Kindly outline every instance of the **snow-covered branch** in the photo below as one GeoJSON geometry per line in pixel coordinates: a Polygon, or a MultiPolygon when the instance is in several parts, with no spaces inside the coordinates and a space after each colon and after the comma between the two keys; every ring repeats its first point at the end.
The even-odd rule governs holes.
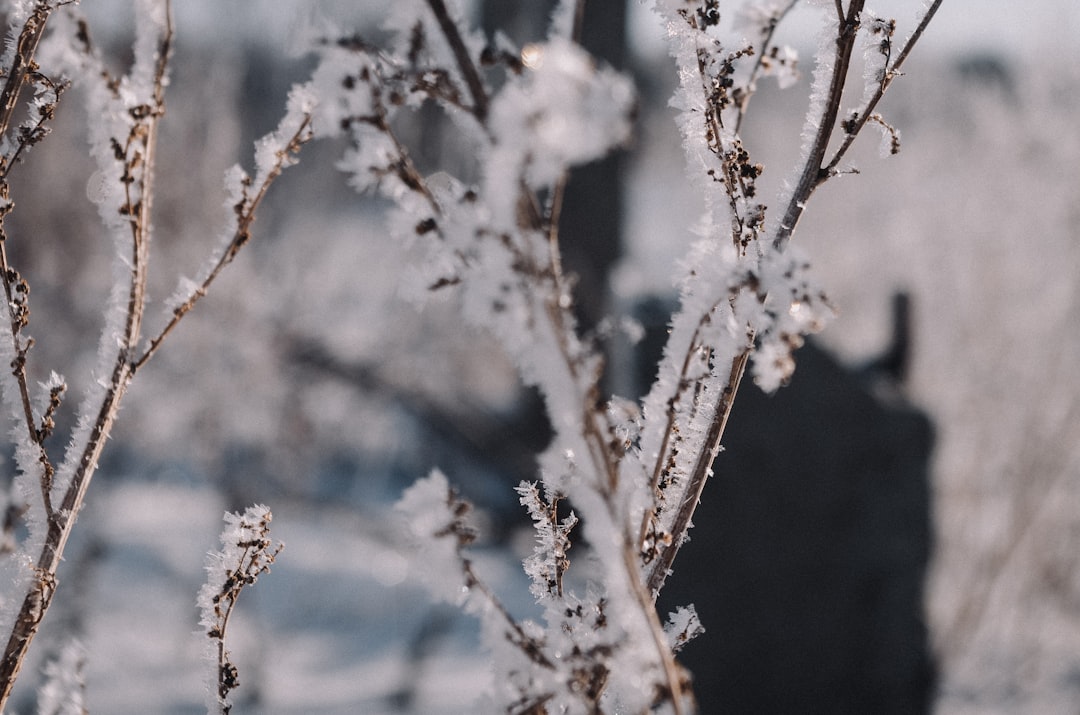
{"type": "Polygon", "coordinates": [[[201,614],[200,623],[210,641],[207,648],[207,660],[210,670],[208,681],[208,713],[227,715],[233,706],[229,694],[239,686],[239,672],[226,645],[228,626],[242,590],[256,583],[259,576],[268,572],[284,545],[270,538],[271,511],[263,505],[255,505],[240,513],[225,513],[226,526],[220,537],[222,549],[207,556],[207,580],[198,594],[198,604],[201,614]]]}
{"type": "MultiPolygon", "coordinates": [[[[442,173],[424,178],[393,130],[393,107],[431,100],[454,112],[473,83],[434,68],[474,67],[476,60],[461,61],[461,25],[446,33],[446,13],[435,11],[449,55],[428,37],[376,52],[361,42],[351,47],[361,82],[323,80],[320,88],[347,87],[332,93],[327,105],[354,111],[332,116],[332,125],[349,128],[353,146],[344,164],[357,188],[375,187],[396,201],[409,220],[396,221],[397,230],[431,238],[430,288],[457,290],[466,319],[493,332],[545,397],[556,438],[539,459],[543,488],[525,483],[518,490],[537,530],[537,547],[525,563],[545,621],[529,624],[529,649],[545,652],[544,662],[579,673],[589,670],[556,654],[589,652],[599,675],[586,682],[530,672],[531,691],[517,690],[508,710],[527,703],[539,713],[623,707],[633,712],[658,708],[683,713],[693,706],[671,652],[701,629],[691,611],[679,612],[665,636],[652,604],[685,537],[714,460],[743,374],[752,360],[754,381],[769,392],[785,383],[794,369],[793,352],[831,317],[830,303],[810,275],[808,261],[788,241],[811,193],[832,173],[825,151],[838,130],[842,141],[857,134],[866,120],[841,121],[841,101],[860,36],[868,56],[865,106],[872,109],[897,71],[890,44],[896,23],[864,14],[861,0],[821,10],[823,24],[796,182],[776,197],[761,196],[756,181],[764,170],[740,136],[757,84],[772,74],[786,87],[797,77],[795,50],[772,43],[777,27],[795,5],[790,2],[749,2],[734,19],[709,0],[700,3],[656,2],[656,10],[665,24],[681,83],[675,98],[691,180],[704,197],[706,212],[694,229],[701,236],[686,259],[681,298],[657,379],[632,426],[616,421],[599,393],[602,361],[575,328],[556,243],[543,240],[558,233],[549,209],[562,171],[607,152],[623,135],[633,103],[621,77],[595,68],[578,47],[558,37],[519,48],[520,63],[506,63],[486,115],[471,111],[463,132],[477,159],[479,181],[442,173]],[[578,517],[599,566],[584,596],[566,587],[578,517]],[[577,642],[573,613],[604,614],[590,625],[590,646],[577,642]],[[789,207],[779,220],[769,218],[767,205],[789,207]],[[450,77],[437,92],[422,77],[450,77]]],[[[876,114],[873,120],[895,138],[895,131],[876,114]]]]}
{"type": "MultiPolygon", "coordinates": [[[[517,487],[537,537],[524,565],[536,603],[533,617],[513,616],[473,566],[468,508],[439,470],[414,484],[398,504],[415,540],[413,552],[435,597],[461,605],[479,618],[497,670],[495,702],[508,713],[691,713],[695,706],[689,677],[676,660],[677,650],[704,630],[690,605],[663,619],[654,604],[689,530],[745,372],[766,392],[781,388],[795,369],[794,351],[832,316],[829,302],[791,238],[813,192],[834,174],[855,138],[868,123],[883,130],[890,152],[899,148],[899,133],[876,108],[941,1],[932,2],[907,41],[896,42],[900,23],[865,12],[863,0],[812,3],[822,19],[818,50],[809,64],[775,39],[795,0],[751,0],[730,11],[716,0],[655,0],[653,9],[664,25],[679,84],[673,101],[692,188],[706,209],[691,229],[698,238],[682,263],[680,299],[655,381],[641,405],[604,393],[604,354],[575,320],[575,278],[564,273],[560,242],[561,205],[572,168],[600,159],[630,141],[639,99],[629,78],[598,61],[576,42],[585,7],[577,0],[559,1],[548,33],[518,47],[502,33],[485,39],[458,0],[403,0],[393,3],[378,33],[324,30],[311,46],[318,59],[310,81],[293,89],[278,128],[256,143],[253,176],[234,166],[225,177],[226,220],[217,248],[194,278],[181,277],[159,328],[146,329],[158,137],[175,40],[169,0],[138,0],[131,69],[121,75],[110,70],[73,2],[9,2],[10,31],[0,96],[0,274],[7,309],[0,321],[0,397],[15,445],[14,501],[4,527],[3,572],[16,587],[4,601],[8,640],[0,666],[1,709],[58,587],[58,566],[128,386],[251,239],[256,214],[275,181],[314,139],[345,147],[333,163],[355,190],[380,195],[388,206],[387,233],[425,256],[410,279],[414,293],[453,295],[465,324],[492,334],[528,384],[542,393],[554,438],[538,456],[539,478],[517,487]],[[8,183],[34,146],[44,141],[69,84],[85,89],[94,170],[86,189],[114,246],[115,274],[104,315],[93,382],[74,415],[69,445],[59,461],[49,440],[65,405],[66,381],[55,373],[37,386],[31,381],[30,284],[9,259],[4,221],[14,210],[8,183]],[[804,66],[814,67],[801,154],[789,169],[793,180],[772,197],[758,185],[765,168],[744,139],[758,85],[774,77],[782,88],[793,85],[804,66]],[[408,123],[435,107],[459,159],[434,167],[413,146],[408,123]],[[853,110],[841,105],[862,49],[863,90],[853,110]],[[20,101],[27,118],[15,125],[20,101]]],[[[238,677],[223,640],[239,591],[267,570],[278,550],[268,537],[269,511],[259,507],[232,516],[199,601],[214,651],[213,708],[226,713],[238,677]]]]}
{"type": "Polygon", "coordinates": [[[137,0],[134,5],[136,31],[130,71],[120,76],[110,71],[92,41],[89,26],[72,2],[44,0],[32,3],[14,3],[6,15],[12,26],[3,61],[4,88],[0,98],[0,280],[3,284],[7,310],[0,324],[0,359],[11,365],[0,380],[0,395],[11,423],[17,467],[14,494],[18,501],[7,507],[7,519],[20,521],[28,535],[15,539],[19,524],[4,524],[7,541],[2,569],[11,585],[2,598],[6,644],[0,664],[0,709],[5,704],[58,585],[57,571],[126,391],[136,374],[249,238],[256,211],[269,188],[309,137],[311,107],[298,88],[280,128],[256,146],[257,175],[254,181],[239,177],[233,181],[232,220],[221,252],[154,339],[144,346],[143,323],[147,302],[159,123],[163,119],[174,35],[171,6],[167,0],[137,0]],[[94,377],[73,418],[75,424],[61,460],[47,441],[55,429],[67,385],[55,372],[35,389],[28,378],[34,340],[26,333],[30,325],[30,284],[10,262],[5,221],[14,210],[9,183],[32,148],[47,138],[59,101],[70,84],[84,89],[88,118],[90,152],[97,169],[87,182],[87,197],[97,205],[102,225],[115,246],[114,278],[104,314],[94,377]],[[29,86],[34,95],[26,101],[26,120],[10,133],[20,99],[29,86]]]}

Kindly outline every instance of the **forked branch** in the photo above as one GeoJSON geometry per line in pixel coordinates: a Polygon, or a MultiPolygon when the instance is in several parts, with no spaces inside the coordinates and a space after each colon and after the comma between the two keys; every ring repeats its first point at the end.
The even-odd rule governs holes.
{"type": "MultiPolygon", "coordinates": [[[[157,352],[163,341],[248,240],[255,213],[273,182],[286,167],[294,163],[300,147],[310,138],[310,113],[305,114],[262,178],[253,196],[245,188],[244,199],[236,208],[236,232],[210,274],[146,348],[139,353],[146,304],[158,129],[165,112],[165,90],[173,43],[173,26],[170,0],[163,0],[163,12],[155,42],[136,52],[136,65],[147,69],[146,97],[136,104],[116,91],[117,83],[106,76],[101,91],[126,112],[126,129],[112,139],[108,160],[122,164],[117,191],[122,241],[121,261],[128,266],[128,281],[115,322],[107,322],[105,330],[116,332],[102,343],[106,348],[104,388],[81,407],[80,422],[86,426],[77,429],[63,465],[56,471],[44,444],[53,427],[64,388],[55,378],[47,386],[50,400],[39,420],[33,412],[26,377],[26,357],[32,341],[19,335],[29,316],[27,284],[9,264],[1,218],[11,211],[6,182],[9,165],[0,181],[0,276],[3,280],[15,360],[12,364],[29,440],[37,453],[46,530],[0,663],[0,711],[7,701],[27,653],[50,606],[57,584],[57,571],[122,400],[137,370],[157,352]],[[54,474],[64,475],[54,483],[54,474]]],[[[34,56],[53,3],[37,2],[17,40],[15,57],[0,99],[0,129],[7,130],[21,90],[29,77],[36,77],[34,56]]],[[[84,24],[80,24],[79,45],[89,58],[93,52],[84,24]]],[[[35,141],[44,136],[40,122],[25,137],[35,141]]]]}
{"type": "Polygon", "coordinates": [[[867,122],[874,116],[874,111],[916,44],[923,34],[939,8],[943,0],[934,0],[894,61],[886,64],[876,90],[850,123],[845,122],[843,138],[832,158],[825,164],[824,159],[828,145],[834,133],[844,84],[844,77],[838,75],[838,68],[842,65],[846,76],[854,46],[855,34],[865,0],[852,0],[845,18],[842,13],[839,0],[836,5],[843,18],[842,28],[851,28],[850,34],[843,33],[838,37],[834,72],[826,103],[826,110],[814,138],[810,155],[787,206],[774,240],[775,246],[782,248],[790,238],[813,191],[832,176],[867,122]]]}

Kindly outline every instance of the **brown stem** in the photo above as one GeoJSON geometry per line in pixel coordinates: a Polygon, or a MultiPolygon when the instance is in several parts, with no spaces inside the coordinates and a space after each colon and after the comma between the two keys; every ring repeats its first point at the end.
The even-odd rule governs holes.
{"type": "MultiPolygon", "coordinates": [[[[158,63],[155,76],[155,105],[145,118],[145,133],[139,141],[143,151],[138,208],[131,206],[130,195],[127,205],[131,211],[132,247],[132,266],[125,325],[106,392],[59,511],[49,514],[47,534],[35,567],[36,576],[25,597],[17,616],[0,664],[0,711],[7,701],[26,654],[50,605],[56,586],[56,574],[78,513],[119,409],[119,405],[134,373],[131,362],[131,355],[138,341],[145,301],[151,202],[153,190],[154,150],[158,125],[163,109],[162,96],[172,34],[171,5],[166,1],[166,26],[160,42],[158,63]]],[[[31,19],[44,6],[39,5],[31,19]]]]}
{"type": "Polygon", "coordinates": [[[654,603],[653,593],[643,581],[638,558],[638,550],[629,538],[624,538],[624,545],[622,550],[624,565],[633,595],[646,620],[655,647],[659,656],[674,715],[684,715],[682,679],[671,648],[668,643],[654,603]]]}
{"type": "Polygon", "coordinates": [[[662,587],[676,556],[700,499],[705,483],[712,472],[712,465],[720,449],[720,443],[728,421],[735,397],[751,353],[747,348],[734,359],[728,382],[718,397],[716,410],[704,443],[708,447],[699,452],[681,503],[679,505],[671,532],[674,536],[672,543],[662,550],[648,574],[646,584],[654,600],[662,587]]]}
{"type": "Polygon", "coordinates": [[[825,168],[827,174],[833,173],[866,123],[871,120],[874,115],[874,111],[892,82],[899,74],[900,69],[941,4],[942,0],[935,0],[925,14],[914,32],[909,38],[894,62],[886,66],[877,90],[861,110],[833,157],[825,168]]]}
{"type": "Polygon", "coordinates": [[[473,100],[473,114],[482,123],[486,118],[488,110],[489,100],[477,67],[471,58],[466,47],[457,25],[451,17],[443,0],[427,0],[445,38],[450,46],[459,69],[465,81],[473,100]]]}
{"type": "Polygon", "coordinates": [[[850,0],[846,18],[839,22],[835,59],[824,111],[800,177],[778,228],[773,243],[775,248],[782,249],[788,241],[803,212],[806,202],[814,190],[829,176],[823,167],[824,157],[838,117],[842,95],[848,74],[862,10],[866,0],[850,0]]]}
{"type": "Polygon", "coordinates": [[[0,93],[0,136],[7,134],[22,89],[29,73],[33,71],[35,54],[50,15],[54,9],[46,2],[37,2],[27,19],[17,39],[15,55],[3,89],[0,93]]]}

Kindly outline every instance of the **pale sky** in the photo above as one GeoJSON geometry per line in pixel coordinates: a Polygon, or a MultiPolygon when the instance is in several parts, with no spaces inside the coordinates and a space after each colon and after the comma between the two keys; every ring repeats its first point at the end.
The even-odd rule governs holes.
{"type": "MultiPolygon", "coordinates": [[[[1070,0],[945,0],[920,44],[923,52],[989,50],[1000,47],[1009,54],[1028,57],[1043,50],[1052,57],[1080,56],[1080,3],[1070,0]]],[[[898,19],[901,34],[906,35],[914,26],[916,17],[923,5],[922,0],[868,0],[867,9],[898,19]]],[[[659,42],[659,36],[650,12],[636,3],[635,42],[659,42]]],[[[811,11],[807,8],[797,20],[812,25],[804,30],[812,31],[818,21],[809,16],[811,11]]]]}
{"type": "MultiPolygon", "coordinates": [[[[983,50],[1000,47],[1015,55],[1028,56],[1041,52],[1050,57],[1080,56],[1080,4],[1073,0],[945,0],[924,40],[926,50],[983,50]]],[[[381,13],[386,7],[385,0],[233,0],[225,13],[219,0],[182,0],[173,4],[181,34],[185,36],[217,37],[248,33],[270,44],[285,45],[297,24],[317,12],[346,21],[371,13],[381,13]]],[[[630,0],[634,15],[634,42],[640,47],[654,43],[661,51],[659,27],[647,9],[648,2],[630,0]]],[[[903,32],[912,28],[914,15],[923,6],[923,0],[869,0],[868,8],[897,19],[903,32]]],[[[113,25],[130,25],[123,20],[130,12],[131,0],[100,0],[81,6],[84,12],[113,25]]],[[[98,25],[97,35],[105,35],[106,29],[98,25]]],[[[806,0],[809,4],[823,0],[806,0]]]]}

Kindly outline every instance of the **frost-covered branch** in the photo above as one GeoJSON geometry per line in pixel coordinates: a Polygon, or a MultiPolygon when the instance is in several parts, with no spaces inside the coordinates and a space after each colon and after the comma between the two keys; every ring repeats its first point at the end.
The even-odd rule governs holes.
{"type": "MultiPolygon", "coordinates": [[[[792,376],[795,349],[830,317],[829,303],[790,239],[813,191],[835,173],[853,140],[869,122],[882,130],[891,149],[899,148],[899,133],[876,108],[941,1],[933,2],[899,52],[894,44],[898,23],[866,13],[863,0],[816,3],[822,24],[800,157],[793,163],[791,184],[774,196],[764,196],[758,182],[764,170],[742,135],[758,85],[771,76],[783,87],[797,80],[797,53],[775,39],[795,0],[752,0],[735,12],[716,0],[656,0],[680,82],[674,101],[693,188],[704,198],[705,213],[693,228],[699,239],[685,258],[680,300],[655,382],[640,406],[603,393],[604,357],[579,327],[574,314],[574,279],[564,273],[560,247],[561,208],[571,168],[599,159],[629,139],[638,100],[630,80],[594,59],[578,43],[583,2],[558,2],[548,34],[518,48],[501,33],[489,39],[470,26],[459,0],[403,0],[393,3],[378,43],[352,32],[326,33],[313,47],[319,57],[311,81],[293,90],[279,128],[256,143],[254,176],[236,167],[225,176],[227,221],[217,249],[193,278],[181,278],[159,328],[145,329],[158,130],[163,114],[174,30],[168,0],[138,0],[134,63],[125,75],[107,70],[83,20],[49,2],[17,3],[0,101],[0,266],[7,310],[0,322],[0,364],[11,364],[0,380],[4,412],[15,427],[16,487],[4,521],[23,520],[27,537],[5,522],[6,573],[19,585],[0,671],[1,709],[57,587],[57,569],[126,389],[251,238],[255,217],[271,186],[310,140],[335,139],[347,146],[336,164],[356,191],[378,193],[390,204],[388,231],[426,254],[410,286],[418,293],[453,293],[466,324],[491,332],[529,385],[543,394],[554,437],[538,458],[539,478],[517,489],[538,538],[525,564],[537,606],[532,618],[514,616],[479,575],[467,551],[473,537],[465,505],[439,471],[412,486],[401,499],[433,592],[477,614],[497,669],[495,701],[509,713],[693,712],[693,694],[675,653],[703,629],[689,605],[663,620],[654,603],[687,534],[747,368],[762,389],[776,390],[792,376]],[[48,442],[64,404],[65,382],[59,375],[31,385],[30,284],[10,262],[3,219],[14,210],[7,181],[34,145],[44,139],[68,80],[86,87],[95,171],[86,188],[116,249],[116,273],[99,342],[96,382],[82,399],[64,458],[57,461],[48,442]],[[461,160],[433,168],[415,157],[404,123],[430,105],[439,109],[461,160]],[[858,47],[864,52],[864,89],[854,110],[842,108],[858,47]],[[33,86],[25,122],[12,129],[23,89],[33,86]],[[39,67],[39,46],[61,69],[39,67]]],[[[233,516],[199,603],[213,647],[213,708],[225,713],[238,676],[224,644],[226,629],[241,589],[266,570],[278,551],[267,535],[269,512],[258,508],[233,516]]]]}
{"type": "MultiPolygon", "coordinates": [[[[702,188],[708,211],[697,230],[703,235],[687,263],[693,267],[682,287],[682,306],[676,317],[657,381],[645,402],[641,448],[656,500],[642,525],[643,559],[650,564],[648,583],[655,593],[660,589],[683,539],[714,461],[743,374],[753,356],[755,382],[768,391],[784,383],[795,367],[791,352],[802,344],[804,334],[819,329],[832,312],[823,292],[808,278],[808,264],[787,243],[812,191],[829,177],[823,160],[837,123],[859,31],[873,36],[888,31],[888,23],[870,22],[863,28],[862,0],[836,4],[836,17],[825,15],[795,185],[774,201],[758,201],[755,180],[764,168],[754,163],[738,132],[759,70],[756,62],[748,71],[740,68],[755,54],[780,54],[767,46],[778,22],[791,6],[767,1],[746,3],[741,21],[757,25],[766,45],[761,49],[724,45],[723,21],[717,5],[706,0],[695,11],[677,2],[657,2],[657,9],[666,21],[681,80],[674,104],[679,108],[691,179],[702,188]],[[769,223],[764,207],[773,202],[786,207],[783,219],[769,223]]],[[[874,104],[888,84],[880,81],[869,94],[874,104]]],[[[863,125],[844,125],[852,140],[863,125]]],[[[914,41],[930,19],[924,16],[914,41]]]]}
{"type": "Polygon", "coordinates": [[[24,433],[17,443],[16,457],[20,470],[37,477],[23,480],[36,482],[46,515],[52,513],[51,490],[55,469],[44,447],[44,440],[52,433],[55,412],[66,388],[62,378],[54,375],[50,381],[48,406],[39,419],[27,375],[27,357],[35,341],[24,332],[30,321],[30,284],[10,262],[4,224],[14,207],[8,179],[23,154],[47,136],[61,93],[67,86],[66,82],[52,79],[41,73],[33,59],[55,3],[37,3],[25,18],[13,47],[9,47],[7,77],[0,101],[0,237],[0,281],[3,285],[7,317],[6,323],[0,331],[0,359],[9,364],[11,373],[0,382],[0,398],[15,421],[23,424],[17,430],[24,433]],[[8,135],[22,90],[28,85],[34,86],[34,98],[27,103],[27,119],[21,123],[13,139],[8,135]]]}
{"type": "Polygon", "coordinates": [[[283,547],[282,543],[273,541],[270,536],[271,511],[263,505],[256,505],[246,509],[243,513],[226,513],[224,518],[226,526],[220,536],[222,547],[220,551],[208,554],[206,567],[207,580],[199,592],[198,603],[201,614],[200,623],[210,641],[207,652],[207,661],[210,667],[208,694],[208,713],[226,715],[231,712],[232,704],[229,694],[240,685],[239,672],[226,645],[228,626],[241,592],[248,586],[253,586],[261,575],[267,574],[283,547]]]}
{"type": "Polygon", "coordinates": [[[0,93],[0,136],[6,136],[16,109],[19,97],[29,75],[33,72],[34,58],[50,17],[60,3],[56,2],[40,1],[35,3],[30,12],[21,18],[17,15],[12,19],[17,22],[21,19],[21,26],[14,47],[7,49],[3,59],[6,72],[6,78],[3,89],[0,93]]]}
{"type": "MultiPolygon", "coordinates": [[[[34,575],[13,626],[0,666],[0,706],[6,700],[22,662],[55,592],[57,570],[100,454],[133,374],[131,358],[139,339],[146,294],[157,127],[164,110],[164,89],[172,40],[171,12],[167,3],[153,8],[144,3],[140,7],[146,21],[140,24],[132,73],[123,84],[93,95],[107,105],[95,140],[100,170],[116,182],[100,198],[99,207],[127,268],[127,288],[118,280],[114,289],[99,352],[99,370],[110,377],[100,382],[100,389],[86,396],[80,409],[79,425],[55,477],[47,458],[41,457],[43,473],[37,477],[44,496],[40,510],[31,508],[28,515],[32,537],[25,547],[31,553],[36,552],[34,575]]],[[[40,454],[44,455],[43,439],[36,442],[40,454]]],[[[25,351],[17,365],[24,368],[25,351]]],[[[56,409],[50,405],[49,418],[56,409]]]]}
{"type": "MultiPolygon", "coordinates": [[[[890,133],[894,149],[898,149],[897,133],[874,112],[893,80],[900,75],[900,69],[941,5],[942,0],[934,0],[925,10],[915,30],[909,37],[894,60],[892,56],[892,43],[896,25],[895,20],[884,21],[875,17],[864,17],[862,0],[852,0],[841,24],[841,31],[837,39],[827,95],[815,101],[825,108],[819,117],[813,110],[808,116],[805,132],[817,127],[812,146],[797,184],[788,201],[786,210],[773,240],[782,246],[790,238],[813,191],[837,172],[840,163],[868,121],[879,123],[890,133]],[[853,111],[842,123],[843,137],[831,159],[825,164],[824,158],[829,143],[833,136],[857,31],[864,20],[868,20],[867,66],[878,67],[880,58],[885,60],[868,79],[868,90],[861,106],[853,111]]],[[[822,63],[819,68],[820,76],[824,78],[830,66],[826,56],[822,55],[822,63]]],[[[816,73],[815,92],[820,90],[816,73]]]]}
{"type": "MultiPolygon", "coordinates": [[[[486,624],[506,688],[499,694],[508,712],[691,710],[692,698],[673,652],[701,629],[690,609],[678,612],[665,630],[653,604],[687,531],[722,438],[741,379],[752,358],[755,382],[769,391],[782,385],[794,369],[792,353],[831,314],[827,299],[809,277],[807,261],[786,245],[794,224],[770,221],[756,182],[763,170],[739,134],[758,81],[772,74],[784,87],[794,82],[797,59],[792,49],[773,45],[774,33],[795,2],[747,2],[738,20],[756,42],[729,41],[731,21],[714,0],[692,3],[658,0],[655,8],[666,23],[681,82],[676,99],[694,187],[702,192],[708,210],[696,229],[702,237],[692,251],[663,363],[639,416],[600,395],[603,360],[575,325],[571,282],[563,274],[559,245],[560,209],[568,168],[599,157],[626,138],[635,99],[624,78],[600,66],[571,41],[582,9],[578,3],[560,3],[548,38],[516,49],[501,35],[488,45],[467,27],[453,3],[405,2],[390,16],[391,42],[379,47],[356,35],[324,38],[312,86],[321,103],[311,125],[315,136],[347,137],[350,145],[340,165],[358,191],[377,191],[397,205],[390,232],[426,242],[429,260],[420,268],[427,291],[456,291],[466,321],[491,332],[545,398],[555,437],[539,459],[541,482],[517,488],[537,531],[537,545],[525,564],[542,617],[537,621],[511,619],[462,556],[461,508],[439,473],[409,489],[403,502],[438,561],[454,572],[434,580],[448,595],[487,604],[469,606],[486,624]],[[423,175],[396,129],[400,116],[430,101],[449,115],[474,165],[423,175]],[[599,565],[584,595],[568,587],[571,545],[583,536],[599,565]]],[[[792,195],[800,211],[819,178],[858,37],[893,30],[874,21],[866,31],[861,0],[826,14],[804,149],[792,195]]]]}
{"type": "MultiPolygon", "coordinates": [[[[756,181],[763,171],[739,135],[758,82],[772,74],[785,87],[795,80],[795,51],[772,44],[776,30],[794,2],[746,2],[737,20],[756,42],[747,44],[731,31],[732,21],[714,0],[692,3],[658,0],[655,8],[666,24],[681,83],[675,99],[692,179],[705,198],[706,214],[695,228],[701,236],[687,260],[681,300],[658,376],[638,419],[612,401],[606,410],[599,389],[602,362],[574,324],[570,283],[563,278],[558,242],[558,220],[566,167],[606,152],[630,108],[616,78],[581,61],[580,49],[563,39],[574,8],[565,2],[556,13],[556,29],[548,39],[520,49],[520,65],[510,62],[486,117],[453,100],[462,89],[433,91],[416,76],[444,76],[473,89],[477,60],[462,53],[471,35],[433,2],[434,17],[400,25],[397,49],[353,52],[347,60],[356,68],[344,79],[325,72],[344,63],[326,52],[315,85],[338,110],[324,125],[347,128],[353,146],[344,163],[356,188],[379,190],[400,206],[395,230],[433,238],[427,283],[431,290],[455,289],[467,319],[492,331],[544,394],[556,435],[540,460],[542,485],[523,484],[518,491],[537,529],[537,546],[525,563],[544,619],[527,627],[543,636],[529,641],[531,651],[588,653],[593,670],[575,663],[570,672],[593,674],[565,691],[550,684],[553,673],[508,674],[507,681],[519,683],[507,711],[624,707],[632,711],[666,707],[677,713],[691,708],[672,650],[701,629],[689,611],[679,612],[666,636],[653,605],[687,532],[721,442],[738,388],[752,360],[755,383],[772,391],[788,380],[794,368],[793,351],[832,313],[827,300],[809,276],[809,263],[787,244],[810,193],[833,171],[824,158],[841,118],[841,103],[859,37],[884,59],[882,74],[868,88],[865,103],[872,110],[898,68],[888,45],[896,24],[869,17],[858,0],[826,12],[796,182],[778,197],[760,197],[756,181]],[[475,184],[441,173],[423,178],[392,128],[397,109],[428,101],[469,111],[480,127],[461,121],[480,169],[475,184]],[[578,515],[602,568],[583,597],[565,586],[578,515]],[[587,647],[569,615],[594,614],[587,647]],[[766,205],[791,206],[780,220],[769,222],[766,205]],[[434,42],[432,26],[443,32],[443,43],[434,42]],[[637,689],[625,680],[629,671],[638,679],[637,689]]],[[[841,127],[851,137],[872,120],[895,140],[895,131],[877,115],[841,127]]],[[[504,46],[481,52],[489,58],[510,54],[504,46]]],[[[548,655],[557,672],[568,661],[548,655]]]]}
{"type": "Polygon", "coordinates": [[[0,381],[0,397],[14,428],[16,472],[12,503],[6,508],[4,561],[0,565],[13,586],[4,599],[6,644],[0,664],[0,710],[6,702],[28,651],[51,604],[64,551],[123,398],[136,373],[249,238],[256,211],[274,180],[291,164],[310,133],[311,108],[298,89],[280,128],[256,145],[257,174],[253,182],[234,171],[231,186],[232,225],[225,234],[224,247],[154,339],[144,347],[143,335],[152,230],[158,129],[165,112],[165,91],[173,48],[172,12],[168,0],[139,0],[135,3],[136,29],[131,70],[121,77],[109,71],[90,38],[89,27],[70,2],[16,3],[7,16],[14,26],[3,59],[4,88],[0,100],[0,274],[8,311],[0,322],[0,360],[11,365],[0,381]],[[65,379],[54,373],[36,388],[29,383],[28,368],[33,340],[26,332],[30,322],[29,283],[10,262],[4,220],[15,210],[8,181],[29,150],[46,137],[62,93],[71,82],[86,88],[91,154],[98,167],[86,187],[116,250],[113,288],[104,312],[95,378],[76,411],[74,427],[62,459],[57,459],[47,441],[54,431],[66,389],[65,379]],[[36,90],[26,104],[26,118],[12,135],[10,131],[22,91],[29,85],[36,90]],[[17,539],[15,520],[21,520],[28,535],[17,539]]]}
{"type": "Polygon", "coordinates": [[[862,18],[864,0],[849,0],[848,8],[836,25],[835,38],[831,32],[823,35],[823,46],[819,54],[819,65],[815,72],[811,111],[808,115],[804,134],[813,133],[810,143],[804,150],[806,154],[804,163],[774,239],[775,248],[782,249],[794,230],[812,192],[830,176],[822,164],[838,118],[845,85],[848,79],[850,64],[862,18]],[[835,53],[831,58],[827,53],[826,44],[835,44],[835,53]]]}

